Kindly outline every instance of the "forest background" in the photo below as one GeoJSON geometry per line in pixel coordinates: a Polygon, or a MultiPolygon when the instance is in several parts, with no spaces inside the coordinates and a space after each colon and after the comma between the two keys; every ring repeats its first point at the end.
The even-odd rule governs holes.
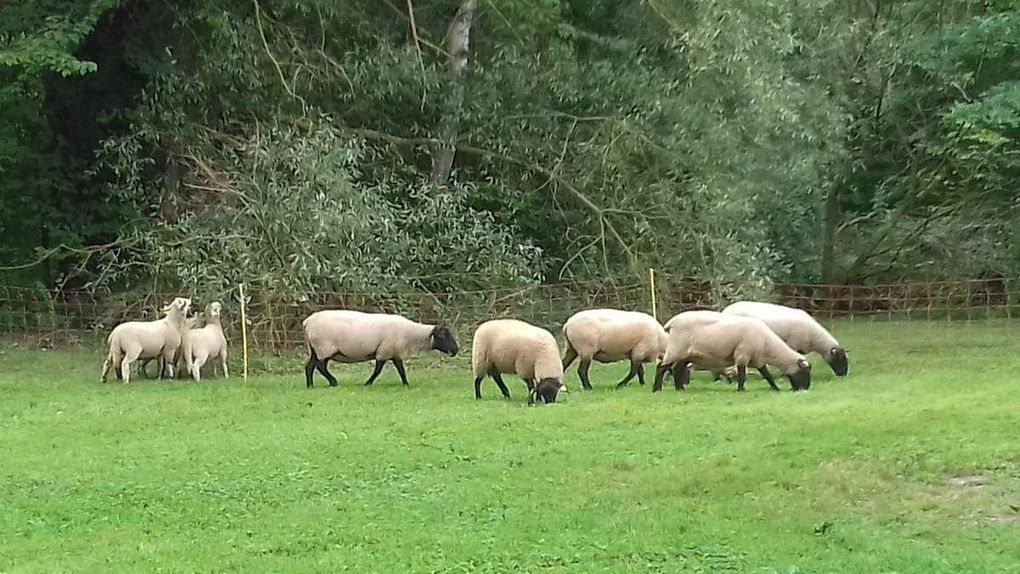
{"type": "Polygon", "coordinates": [[[241,281],[302,299],[318,291],[471,290],[636,275],[651,267],[682,277],[752,286],[784,281],[848,284],[1020,276],[1020,0],[209,0],[14,0],[0,5],[0,285],[116,291],[137,287],[224,292],[241,281]]]}

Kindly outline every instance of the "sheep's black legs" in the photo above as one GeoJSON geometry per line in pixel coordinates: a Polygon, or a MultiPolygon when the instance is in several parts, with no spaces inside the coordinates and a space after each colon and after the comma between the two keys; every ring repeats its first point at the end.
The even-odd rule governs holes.
{"type": "Polygon", "coordinates": [[[657,368],[652,390],[654,392],[659,392],[662,388],[663,380],[666,372],[670,370],[669,366],[665,364],[660,364],[657,368]]]}
{"type": "Polygon", "coordinates": [[[328,370],[328,363],[329,359],[322,359],[317,361],[316,368],[328,381],[330,386],[333,387],[337,387],[337,380],[328,370]]]}
{"type": "Polygon", "coordinates": [[[578,370],[578,374],[584,389],[588,390],[592,389],[589,378],[588,373],[591,364],[591,360],[584,360],[583,358],[579,364],[578,370]]]}
{"type": "Polygon", "coordinates": [[[397,371],[399,375],[404,386],[408,386],[407,378],[405,372],[403,363],[401,359],[395,358],[391,360],[397,371]]]}
{"type": "Polygon", "coordinates": [[[779,391],[780,390],[775,381],[773,377],[766,366],[758,367],[759,372],[773,390],[779,391]]]}
{"type": "Polygon", "coordinates": [[[365,383],[366,387],[372,385],[381,372],[385,364],[386,360],[377,360],[374,368],[373,372],[370,377],[365,383]]]}
{"type": "Polygon", "coordinates": [[[690,367],[689,363],[685,362],[675,364],[673,369],[674,381],[676,390],[683,390],[689,383],[692,369],[690,367]]]}
{"type": "Polygon", "coordinates": [[[306,381],[306,387],[309,388],[313,386],[313,374],[317,366],[318,360],[313,350],[307,362],[305,367],[306,381]]]}
{"type": "Polygon", "coordinates": [[[747,376],[746,365],[738,365],[737,379],[738,387],[738,391],[745,391],[745,384],[747,376]]]}
{"type": "Polygon", "coordinates": [[[474,381],[475,395],[477,399],[482,399],[480,389],[483,378],[482,376],[477,376],[474,381]]]}
{"type": "Polygon", "coordinates": [[[632,360],[630,370],[627,376],[617,384],[617,388],[621,388],[627,385],[635,376],[639,376],[639,380],[641,384],[644,384],[643,377],[643,367],[642,363],[632,360]]]}
{"type": "Polygon", "coordinates": [[[491,375],[495,381],[504,397],[508,399],[510,398],[510,394],[508,389],[502,379],[501,374],[497,372],[493,372],[491,375]]]}

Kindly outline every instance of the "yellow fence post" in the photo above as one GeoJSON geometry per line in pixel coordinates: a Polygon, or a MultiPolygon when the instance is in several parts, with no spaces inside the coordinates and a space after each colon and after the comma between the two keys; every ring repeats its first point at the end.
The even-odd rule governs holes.
{"type": "Polygon", "coordinates": [[[241,328],[242,340],[243,368],[243,380],[247,383],[248,375],[248,350],[247,327],[246,306],[245,285],[240,283],[238,287],[240,302],[241,328]]]}
{"type": "Polygon", "coordinates": [[[655,272],[654,268],[649,269],[650,286],[651,302],[652,316],[657,320],[656,288],[655,283],[655,272]]]}

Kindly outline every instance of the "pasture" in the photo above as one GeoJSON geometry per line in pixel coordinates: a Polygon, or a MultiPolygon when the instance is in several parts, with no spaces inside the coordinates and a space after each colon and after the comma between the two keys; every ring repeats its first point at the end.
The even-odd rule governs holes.
{"type": "MultiPolygon", "coordinates": [[[[457,359],[409,359],[410,388],[402,388],[390,365],[372,388],[362,387],[372,365],[331,366],[341,385],[332,390],[317,376],[315,389],[304,389],[304,352],[254,359],[258,374],[248,381],[211,379],[198,384],[135,379],[131,385],[97,383],[104,352],[95,348],[45,351],[0,347],[0,572],[120,571],[431,572],[1020,572],[1020,323],[993,321],[973,323],[843,322],[833,328],[850,353],[850,376],[837,381],[816,356],[810,393],[772,392],[755,376],[744,394],[699,372],[688,391],[651,394],[650,385],[612,389],[625,372],[625,364],[592,368],[593,392],[581,392],[574,369],[565,378],[570,390],[557,405],[526,407],[524,383],[507,376],[513,401],[503,401],[491,380],[483,384],[483,401],[473,399],[467,338],[457,359]]],[[[238,347],[234,344],[231,373],[240,375],[238,347]]]]}

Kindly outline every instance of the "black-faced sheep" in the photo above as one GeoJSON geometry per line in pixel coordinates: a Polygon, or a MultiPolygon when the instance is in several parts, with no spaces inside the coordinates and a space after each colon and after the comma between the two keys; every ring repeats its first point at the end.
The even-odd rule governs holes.
{"type": "Polygon", "coordinates": [[[353,363],[375,360],[374,371],[364,385],[371,385],[379,375],[387,361],[392,361],[404,385],[408,385],[404,367],[403,359],[412,353],[432,349],[454,357],[458,351],[458,346],[449,328],[418,323],[397,315],[370,313],[346,310],[327,310],[314,313],[303,321],[304,336],[311,355],[305,367],[307,388],[313,386],[313,372],[318,370],[334,388],[338,381],[327,369],[328,361],[333,360],[343,363],[353,363]]]}
{"type": "Polygon", "coordinates": [[[644,384],[644,363],[660,359],[664,351],[667,337],[666,331],[652,316],[644,313],[609,309],[594,309],[579,312],[570,317],[564,325],[563,330],[566,340],[566,349],[562,363],[564,371],[575,359],[580,358],[578,372],[583,388],[591,389],[588,373],[592,360],[604,363],[614,362],[626,359],[630,361],[630,370],[627,376],[617,384],[618,388],[627,385],[636,375],[640,384],[644,384]]]}
{"type": "Polygon", "coordinates": [[[833,336],[804,310],[768,303],[741,301],[730,305],[723,310],[724,314],[752,317],[762,320],[793,349],[802,354],[817,353],[823,358],[837,376],[842,377],[848,373],[848,359],[845,350],[833,336]]]}
{"type": "Polygon", "coordinates": [[[494,379],[504,397],[510,398],[509,392],[502,379],[501,374],[515,374],[524,380],[529,391],[529,405],[539,398],[546,403],[554,403],[562,386],[563,369],[559,354],[559,348],[554,336],[548,331],[519,320],[504,319],[488,321],[479,326],[475,332],[472,347],[472,366],[475,377],[474,386],[476,399],[481,399],[480,389],[483,378],[488,375],[494,379]]]}
{"type": "Polygon", "coordinates": [[[690,365],[707,370],[720,371],[734,365],[737,369],[738,390],[744,391],[748,366],[755,367],[773,390],[779,390],[767,366],[772,365],[780,368],[789,379],[794,390],[807,390],[810,386],[810,365],[803,356],[792,349],[762,321],[753,318],[715,313],[715,318],[698,311],[703,314],[688,319],[683,312],[670,321],[669,337],[665,354],[657,370],[653,392],[661,390],[663,378],[666,372],[671,370],[674,376],[676,388],[681,391],[690,379],[690,365]]]}

